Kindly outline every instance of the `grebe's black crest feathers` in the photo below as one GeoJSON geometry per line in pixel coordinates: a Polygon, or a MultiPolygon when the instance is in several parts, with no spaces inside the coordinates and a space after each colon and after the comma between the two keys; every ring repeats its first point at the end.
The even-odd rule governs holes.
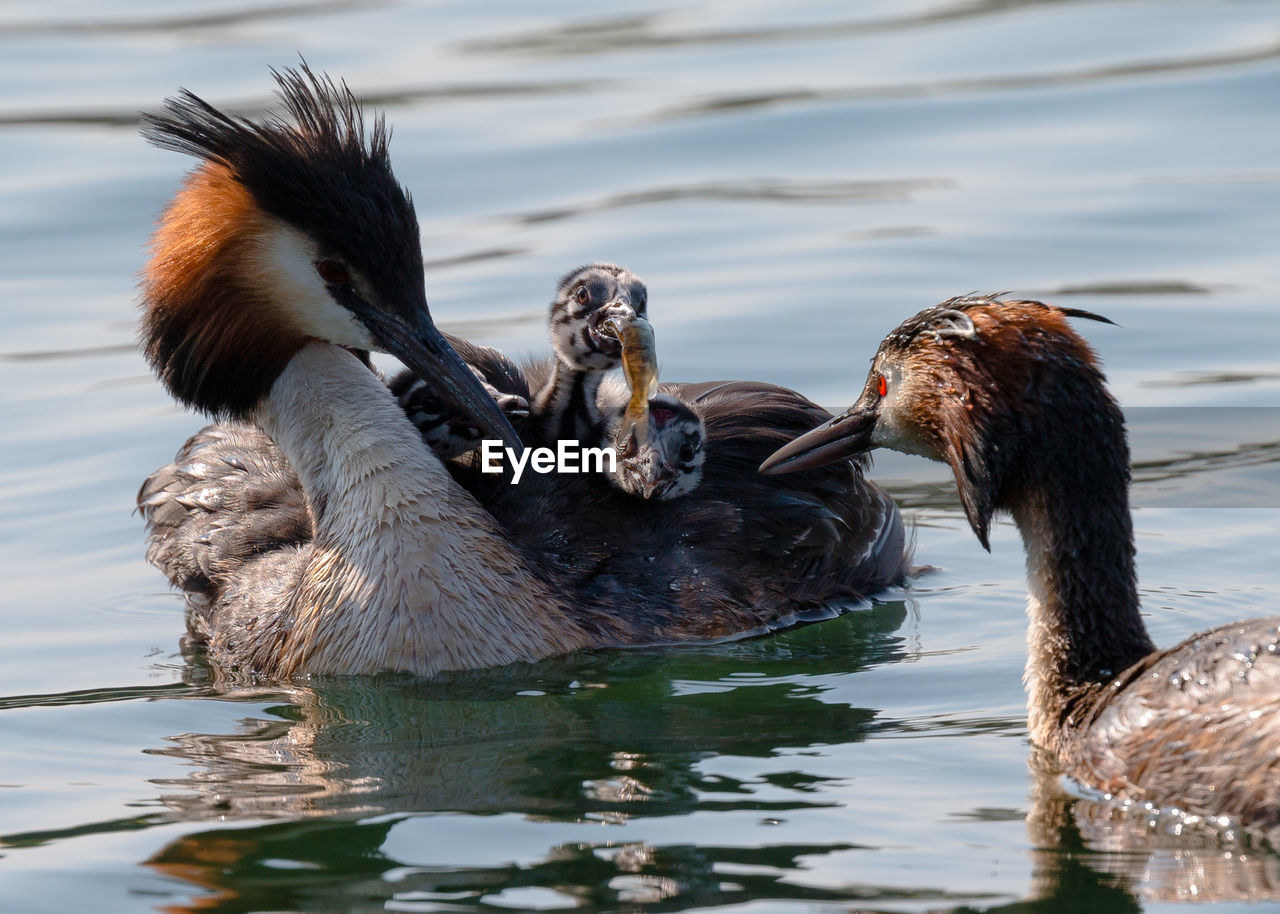
{"type": "Polygon", "coordinates": [[[388,134],[381,116],[376,117],[367,137],[360,104],[345,83],[336,83],[326,75],[316,75],[305,63],[298,69],[271,70],[280,89],[277,93],[290,119],[267,115],[258,121],[226,114],[186,89],[165,102],[165,114],[142,114],[143,135],[156,146],[222,163],[237,172],[256,155],[263,156],[271,151],[309,158],[346,158],[353,161],[367,160],[385,167],[388,163],[388,134]]]}
{"type": "Polygon", "coordinates": [[[1058,306],[1047,306],[1054,307],[1068,317],[1086,319],[1117,326],[1116,322],[1102,315],[1082,309],[1070,308],[1066,308],[1058,306]]]}
{"type": "MultiPolygon", "coordinates": [[[[907,349],[916,337],[927,332],[937,341],[945,338],[976,339],[980,332],[967,312],[975,309],[1016,302],[1002,298],[1005,293],[985,294],[975,292],[953,298],[923,310],[901,324],[884,339],[882,348],[907,349]]],[[[1102,315],[1082,309],[1063,307],[1033,300],[1017,300],[1017,304],[1058,312],[1067,317],[1085,319],[1115,325],[1114,321],[1102,315]]]]}
{"type": "Polygon", "coordinates": [[[388,150],[389,133],[380,115],[367,128],[360,104],[345,83],[314,72],[304,63],[298,67],[273,71],[284,113],[251,120],[222,112],[186,89],[166,101],[164,113],[142,115],[142,133],[151,143],[225,166],[252,195],[259,208],[316,238],[330,254],[355,264],[375,283],[409,267],[410,274],[422,275],[422,262],[416,217],[411,199],[391,172],[388,150]]]}

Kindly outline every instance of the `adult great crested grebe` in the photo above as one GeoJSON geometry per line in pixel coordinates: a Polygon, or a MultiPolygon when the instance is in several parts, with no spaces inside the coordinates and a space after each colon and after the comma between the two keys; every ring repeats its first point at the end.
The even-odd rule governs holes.
{"type": "Polygon", "coordinates": [[[1033,741],[1054,753],[1066,773],[1083,785],[1125,801],[1175,807],[1191,815],[1232,817],[1247,828],[1280,843],[1280,618],[1243,621],[1205,631],[1168,650],[1156,651],[1140,616],[1128,495],[1129,458],[1121,411],[1107,390],[1094,352],[1067,324],[1066,317],[1106,318],[1034,302],[966,296],[918,313],[889,334],[876,352],[862,396],[848,411],[778,450],[760,469],[784,474],[886,446],[950,464],[969,523],[985,548],[994,511],[1010,511],[1026,545],[1029,591],[1028,724],[1033,741]]]}
{"type": "Polygon", "coordinates": [[[150,140],[202,159],[159,221],[143,283],[142,335],[147,358],[175,398],[226,421],[198,434],[142,485],[138,504],[149,529],[149,557],[188,598],[188,632],[223,676],[278,678],[310,673],[433,672],[492,666],[590,647],[722,638],[767,630],[901,578],[904,560],[902,521],[888,496],[848,466],[803,474],[791,482],[764,479],[752,471],[769,450],[827,417],[801,397],[756,410],[751,385],[704,390],[725,454],[723,475],[676,502],[643,502],[599,485],[600,494],[490,483],[490,501],[482,505],[431,452],[383,383],[348,349],[391,351],[488,434],[518,448],[515,434],[490,396],[433,326],[426,306],[418,232],[412,205],[390,170],[381,121],[367,133],[351,91],[304,68],[277,75],[289,119],[247,120],[226,115],[189,93],[169,102],[166,114],[145,118],[150,140]]]}

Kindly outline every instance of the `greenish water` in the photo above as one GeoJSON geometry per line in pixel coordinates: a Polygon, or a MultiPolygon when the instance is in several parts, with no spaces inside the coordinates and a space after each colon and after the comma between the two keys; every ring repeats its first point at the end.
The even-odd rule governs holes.
{"type": "Polygon", "coordinates": [[[917,525],[917,559],[937,569],[841,618],[763,639],[699,649],[602,652],[436,681],[318,681],[284,690],[219,695],[178,652],[182,602],[144,560],[140,521],[130,513],[138,482],[203,423],[171,404],[134,349],[135,281],[152,221],[189,163],[140,141],[134,117],[183,85],[219,103],[255,111],[270,101],[267,68],[306,60],[345,79],[394,123],[393,163],[419,205],[433,314],[445,328],[516,354],[544,349],[544,306],[559,274],[590,259],[620,260],[648,279],[666,379],[754,377],[792,386],[833,407],[854,399],[878,338],[909,313],[955,293],[1005,289],[1105,313],[1121,326],[1087,326],[1131,421],[1143,607],[1159,644],[1222,621],[1277,612],[1280,498],[1280,328],[1273,314],[1280,281],[1280,3],[1270,1],[563,4],[320,2],[257,6],[203,2],[0,4],[0,288],[5,304],[0,356],[0,911],[556,910],[677,911],[1164,911],[1188,899],[1251,912],[1280,901],[1280,855],[1266,848],[1119,818],[1071,796],[1028,747],[1023,716],[1023,560],[1015,531],[1000,524],[987,556],[968,532],[942,468],[887,455],[876,466],[917,525]]]}

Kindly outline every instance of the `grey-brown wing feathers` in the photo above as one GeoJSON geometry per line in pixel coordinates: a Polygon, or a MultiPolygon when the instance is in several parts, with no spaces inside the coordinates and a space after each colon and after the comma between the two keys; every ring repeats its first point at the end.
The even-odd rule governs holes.
{"type": "Polygon", "coordinates": [[[270,603],[262,598],[295,575],[294,566],[300,567],[312,535],[311,516],[296,474],[272,441],[259,429],[239,422],[207,426],[184,444],[173,462],[151,473],[139,490],[137,505],[147,525],[147,559],[161,569],[172,584],[184,592],[193,611],[189,619],[192,635],[204,641],[210,624],[202,612],[217,602],[219,615],[233,617],[232,605],[241,600],[258,607],[270,603]]]}

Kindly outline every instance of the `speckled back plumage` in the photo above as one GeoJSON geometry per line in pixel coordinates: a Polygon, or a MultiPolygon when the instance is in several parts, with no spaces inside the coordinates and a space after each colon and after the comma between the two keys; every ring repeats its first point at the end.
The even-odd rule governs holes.
{"type": "MultiPolygon", "coordinates": [[[[445,404],[430,384],[408,369],[404,369],[388,382],[391,392],[432,451],[444,461],[459,457],[479,447],[482,439],[479,429],[467,418],[445,404]]],[[[482,383],[519,433],[527,424],[530,395],[527,383],[518,366],[497,349],[476,345],[456,336],[444,334],[445,338],[482,383]]]]}
{"type": "Polygon", "coordinates": [[[1177,808],[1198,816],[1227,816],[1280,846],[1280,617],[1235,622],[1199,633],[1169,650],[1156,651],[1104,686],[1082,690],[1073,703],[1070,721],[1058,750],[1067,770],[1083,782],[1134,803],[1177,808]]]}

